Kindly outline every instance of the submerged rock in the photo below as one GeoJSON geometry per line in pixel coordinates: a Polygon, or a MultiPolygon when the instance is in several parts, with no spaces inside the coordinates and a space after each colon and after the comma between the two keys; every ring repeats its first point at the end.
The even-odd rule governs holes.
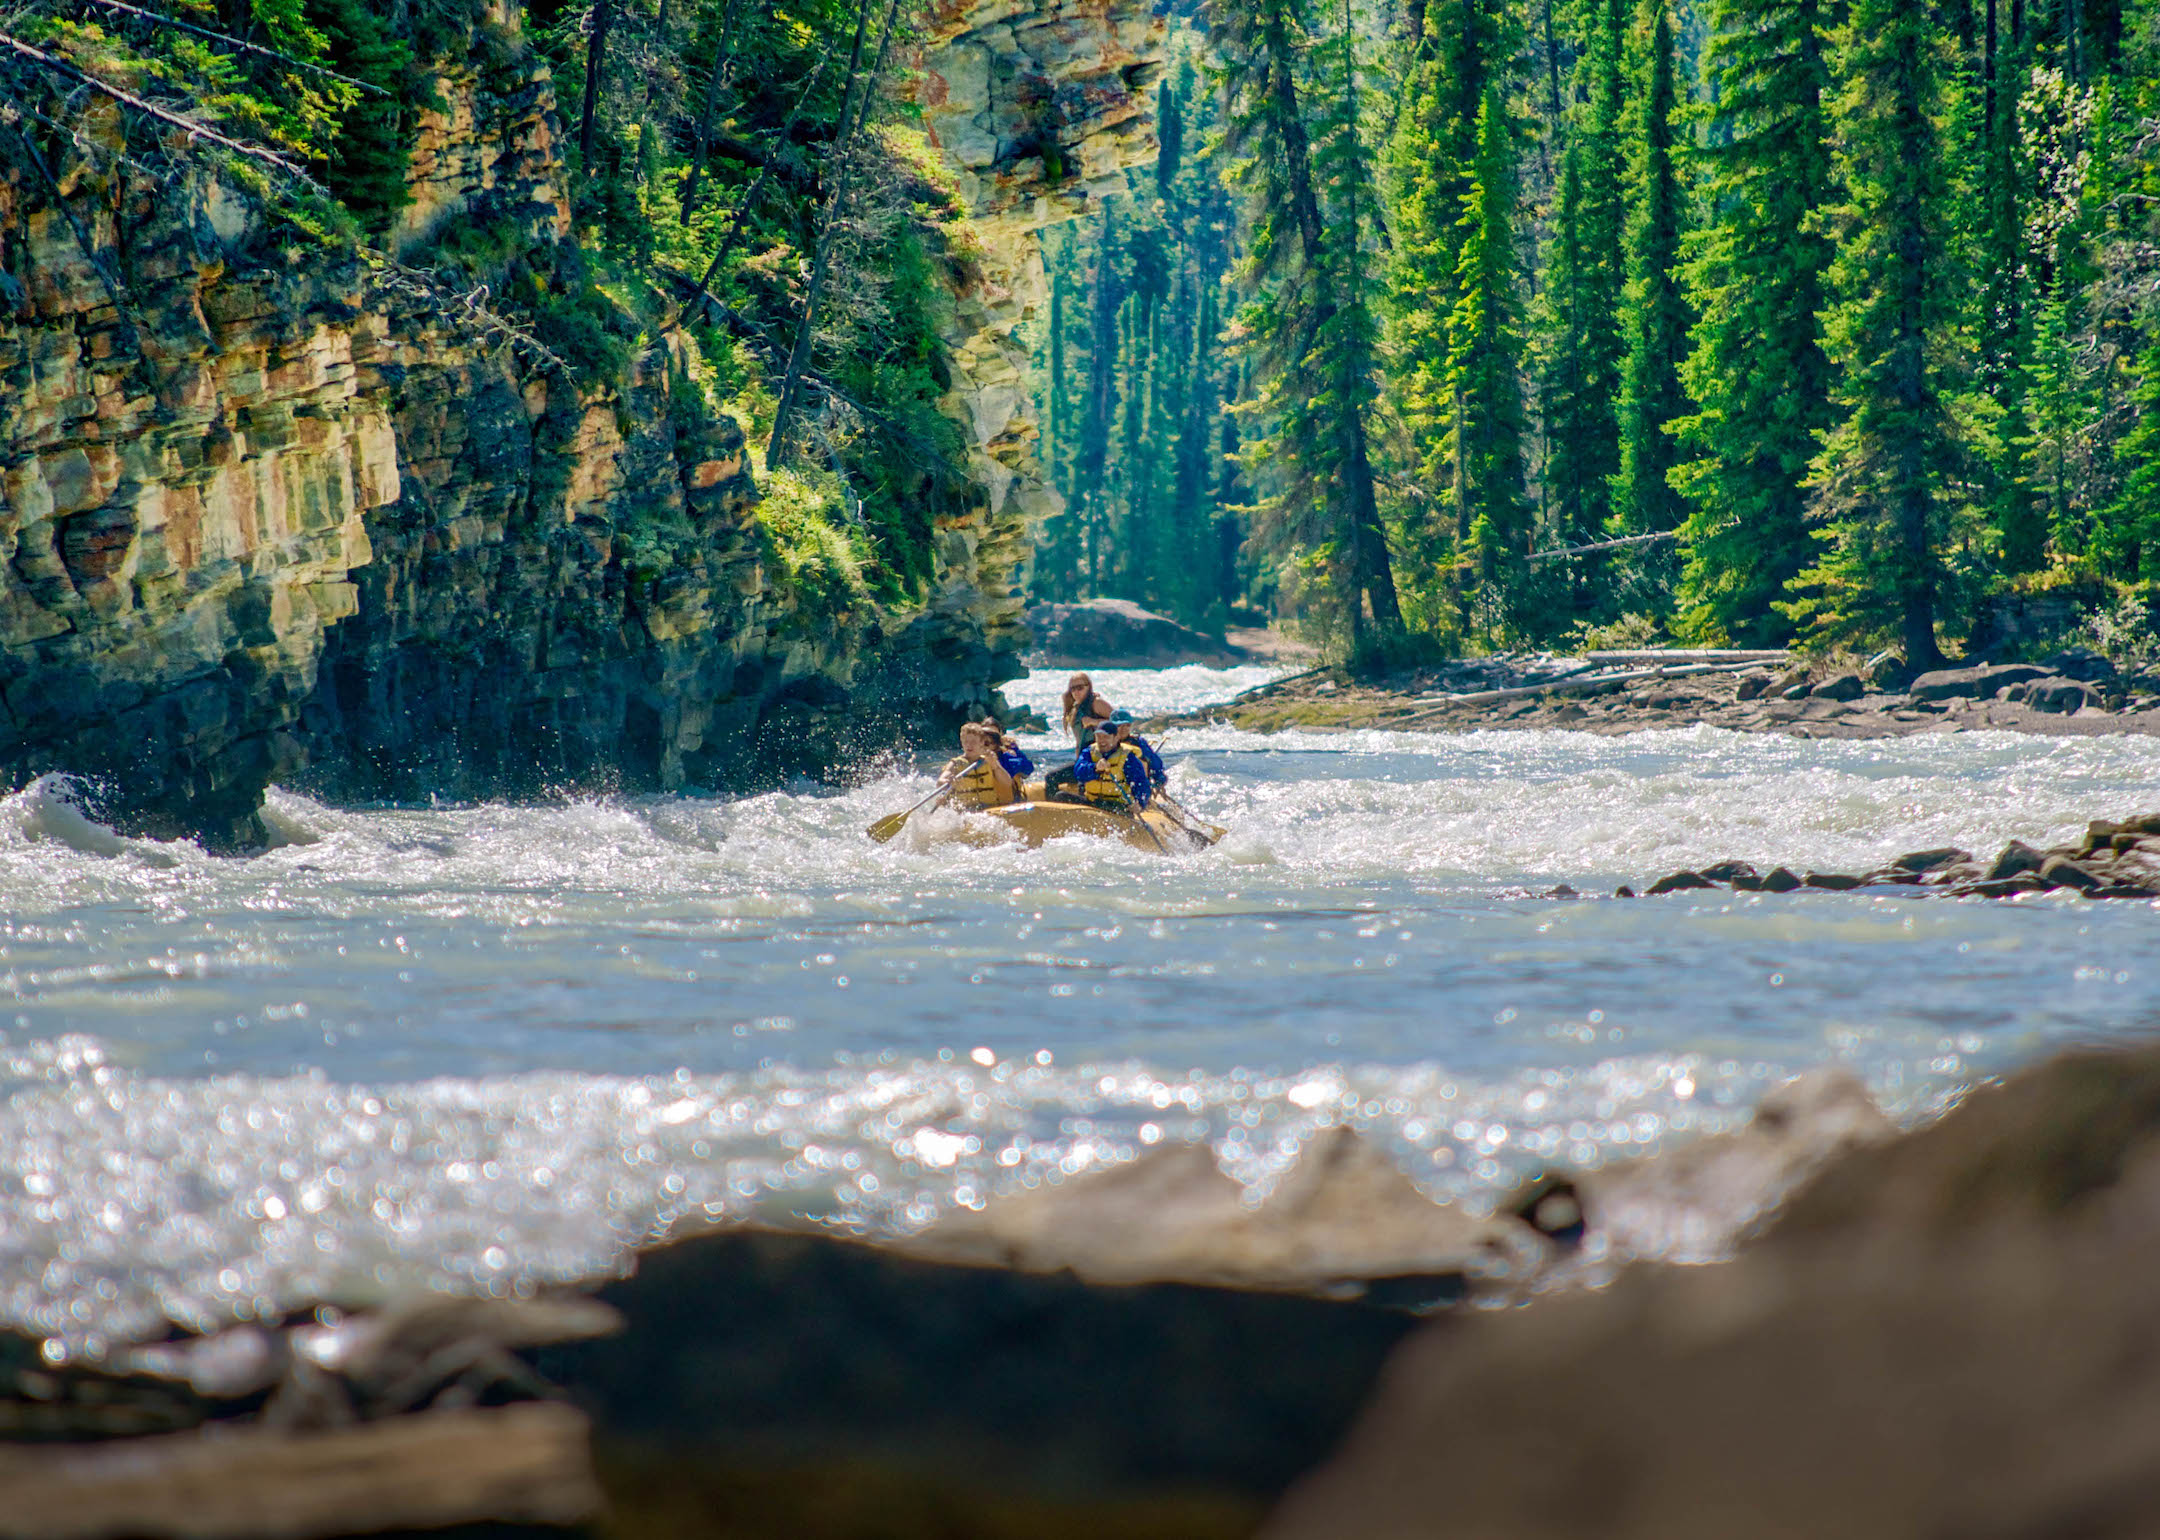
{"type": "MultiPolygon", "coordinates": [[[[1919,888],[1956,897],[2002,897],[2067,888],[2094,898],[2160,898],[2160,814],[2143,814],[2121,822],[2094,820],[2081,841],[2044,850],[2014,839],[1989,863],[1980,863],[1962,849],[1943,847],[1905,853],[1863,875],[1809,871],[1803,878],[1782,865],[1761,876],[1745,861],[1729,860],[1663,877],[1647,890],[1652,894],[1724,886],[1743,892],[1785,893],[1803,888],[1840,892],[1890,885],[1919,888]]],[[[1634,896],[1633,889],[1622,887],[1614,896],[1634,896]]]]}

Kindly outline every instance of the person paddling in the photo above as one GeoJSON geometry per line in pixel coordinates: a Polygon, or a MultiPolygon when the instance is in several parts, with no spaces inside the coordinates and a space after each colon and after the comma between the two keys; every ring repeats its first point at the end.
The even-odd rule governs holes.
{"type": "Polygon", "coordinates": [[[960,729],[960,754],[940,770],[940,782],[947,787],[947,803],[964,811],[1005,806],[1022,800],[1012,772],[1005,766],[998,751],[998,736],[979,722],[967,722],[960,729]]]}
{"type": "Polygon", "coordinates": [[[1145,760],[1137,749],[1120,742],[1117,728],[1106,720],[1096,726],[1091,744],[1078,750],[1073,771],[1083,796],[1092,805],[1119,812],[1135,811],[1146,808],[1156,788],[1145,760]]]}
{"type": "Polygon", "coordinates": [[[1112,712],[1107,722],[1115,729],[1119,743],[1129,746],[1138,752],[1145,764],[1154,787],[1160,789],[1166,784],[1167,770],[1155,747],[1139,734],[1135,721],[1129,710],[1119,709],[1112,712]]]}

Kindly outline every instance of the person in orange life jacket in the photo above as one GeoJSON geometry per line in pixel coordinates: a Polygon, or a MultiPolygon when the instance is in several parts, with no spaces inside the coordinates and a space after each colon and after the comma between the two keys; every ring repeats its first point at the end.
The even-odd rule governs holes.
{"type": "Polygon", "coordinates": [[[948,790],[947,802],[963,810],[1005,806],[1021,799],[1012,774],[1001,762],[996,744],[980,723],[967,722],[960,729],[961,752],[940,771],[940,781],[948,790]]]}
{"type": "Polygon", "coordinates": [[[1119,811],[1125,810],[1128,797],[1134,808],[1146,808],[1155,790],[1144,757],[1134,748],[1119,742],[1116,728],[1106,721],[1097,725],[1092,744],[1078,751],[1073,772],[1088,803],[1119,811]]]}
{"type": "Polygon", "coordinates": [[[1137,750],[1144,762],[1154,788],[1159,789],[1166,785],[1167,773],[1164,764],[1155,748],[1137,732],[1134,719],[1129,711],[1119,708],[1113,712],[1107,722],[1116,729],[1119,741],[1137,750]]]}

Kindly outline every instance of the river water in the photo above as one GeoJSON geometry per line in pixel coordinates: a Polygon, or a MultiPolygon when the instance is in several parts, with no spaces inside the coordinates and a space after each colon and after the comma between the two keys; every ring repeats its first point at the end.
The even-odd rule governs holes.
{"type": "MultiPolygon", "coordinates": [[[[291,843],[248,861],[111,835],[48,780],[0,805],[0,1322],[49,1335],[54,1356],[128,1336],[424,1286],[499,1292],[596,1274],[669,1225],[761,1213],[891,1232],[1179,1139],[1207,1139],[1233,1174],[1263,1184],[1317,1127],[1347,1121],[1385,1144],[1436,1194],[1480,1202],[1544,1162],[1598,1163],[1731,1125],[1780,1077],[1826,1061],[1850,1065],[1898,1118],[1924,1119],[1973,1083],[2064,1043],[2117,1040],[2160,1025],[2160,914],[2143,904],[1921,900],[1909,894],[1680,895],[1618,903],[1535,897],[1562,880],[1590,894],[1723,856],[1854,871],[1908,848],[2061,839],[2089,818],[2160,807],[2160,759],[2151,740],[1963,734],[1837,743],[1692,730],[1634,734],[1251,734],[1225,728],[1172,733],[1163,744],[1188,807],[1234,830],[1220,848],[1178,861],[1084,839],[1033,851],[938,844],[939,814],[881,848],[862,829],[929,789],[928,769],[909,765],[845,793],[808,786],[763,796],[351,811],[276,792],[272,812],[291,843]]],[[[1097,675],[1105,694],[1144,711],[1225,697],[1261,671],[1097,675]]],[[[1048,709],[1058,679],[1007,691],[1048,709]]]]}

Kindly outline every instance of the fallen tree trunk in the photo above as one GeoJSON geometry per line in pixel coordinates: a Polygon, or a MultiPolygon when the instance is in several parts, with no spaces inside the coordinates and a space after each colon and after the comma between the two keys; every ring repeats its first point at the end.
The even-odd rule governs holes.
{"type": "Polygon", "coordinates": [[[1420,704],[1430,703],[1436,708],[1405,720],[1416,721],[1454,707],[1489,704],[1551,693],[1570,693],[1599,690],[1657,678],[1678,678],[1710,673],[1735,672],[1760,666],[1754,661],[1707,663],[1600,674],[1562,676],[1542,683],[1420,699],[1420,704]]]}

